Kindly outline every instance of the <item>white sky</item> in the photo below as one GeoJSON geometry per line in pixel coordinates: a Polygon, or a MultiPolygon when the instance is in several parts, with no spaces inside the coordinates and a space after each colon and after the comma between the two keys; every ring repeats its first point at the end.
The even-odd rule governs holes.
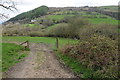
{"type": "Polygon", "coordinates": [[[119,0],[13,0],[11,1],[15,1],[17,5],[16,8],[17,6],[18,11],[13,12],[15,13],[9,11],[3,10],[1,10],[5,13],[9,14],[9,18],[13,17],[23,12],[25,12],[31,10],[40,6],[45,5],[49,7],[72,7],[73,5],[73,7],[88,6],[98,6],[113,5],[118,5],[119,0]]]}

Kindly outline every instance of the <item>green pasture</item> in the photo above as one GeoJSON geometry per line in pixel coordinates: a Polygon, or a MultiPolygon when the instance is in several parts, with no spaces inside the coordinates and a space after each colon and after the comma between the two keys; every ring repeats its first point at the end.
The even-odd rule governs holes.
{"type": "Polygon", "coordinates": [[[70,16],[75,16],[73,15],[48,15],[47,17],[50,19],[59,20],[63,20],[65,18],[63,17],[70,16]]]}
{"type": "Polygon", "coordinates": [[[90,18],[89,21],[93,24],[102,24],[106,23],[109,24],[118,25],[118,20],[117,20],[110,18],[104,18],[106,19],[100,18],[90,18]]]}
{"type": "MultiPolygon", "coordinates": [[[[22,36],[4,36],[6,37],[2,37],[3,42],[16,42],[14,41],[19,42],[23,42],[27,40],[32,43],[40,43],[51,44],[55,46],[56,44],[56,38],[52,37],[36,37],[22,36]]],[[[79,40],[75,40],[66,38],[58,38],[59,40],[59,47],[61,47],[66,44],[70,44],[68,43],[73,44],[75,43],[79,40]]]]}

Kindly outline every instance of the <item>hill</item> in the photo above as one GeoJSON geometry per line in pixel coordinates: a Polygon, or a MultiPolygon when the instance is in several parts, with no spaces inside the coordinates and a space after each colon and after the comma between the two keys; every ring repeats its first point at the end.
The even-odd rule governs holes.
{"type": "Polygon", "coordinates": [[[14,22],[24,20],[29,21],[37,17],[43,16],[44,15],[48,13],[46,12],[50,9],[46,6],[41,6],[37,8],[27,12],[25,12],[14,17],[7,21],[8,22],[14,22]]]}
{"type": "Polygon", "coordinates": [[[114,12],[118,12],[118,6],[102,6],[99,8],[105,10],[103,11],[114,12]]]}
{"type": "MultiPolygon", "coordinates": [[[[80,18],[80,21],[78,18],[78,21],[82,22],[85,18],[89,24],[92,24],[94,26],[102,24],[106,24],[113,25],[117,26],[118,24],[118,20],[115,19],[115,15],[110,12],[104,11],[104,9],[105,7],[105,10],[110,9],[114,7],[110,7],[106,8],[108,6],[96,7],[90,7],[86,6],[82,7],[52,7],[42,6],[35,9],[21,14],[14,17],[7,21],[6,25],[4,26],[3,35],[9,35],[30,36],[55,36],[53,37],[58,36],[60,37],[62,35],[56,35],[61,28],[62,33],[63,33],[68,31],[67,27],[70,25],[67,25],[72,23],[70,21],[73,19],[76,19],[76,17],[80,18]],[[110,16],[108,15],[111,14],[110,16]],[[67,31],[62,31],[65,30],[67,31]],[[44,15],[43,13],[44,11],[44,15]],[[27,34],[26,32],[27,30],[27,34]],[[67,29],[64,29],[65,28],[67,29]]],[[[62,34],[63,36],[61,37],[67,37],[62,34]]],[[[68,35],[66,32],[65,35],[68,35]]],[[[73,22],[75,20],[71,21],[73,22]]],[[[73,24],[72,26],[74,27],[73,24]]],[[[116,6],[115,8],[117,8],[116,6]]],[[[78,23],[77,25],[79,25],[78,23]]]]}
{"type": "Polygon", "coordinates": [[[41,6],[37,8],[27,12],[25,12],[14,17],[8,20],[7,22],[14,22],[27,23],[36,18],[43,17],[41,16],[48,15],[60,15],[67,14],[65,15],[71,14],[75,15],[79,13],[84,11],[87,12],[98,12],[98,13],[113,17],[113,18],[118,19],[118,14],[119,14],[118,10],[118,6],[107,6],[93,7],[86,6],[82,7],[49,7],[49,8],[46,6],[41,6]]]}

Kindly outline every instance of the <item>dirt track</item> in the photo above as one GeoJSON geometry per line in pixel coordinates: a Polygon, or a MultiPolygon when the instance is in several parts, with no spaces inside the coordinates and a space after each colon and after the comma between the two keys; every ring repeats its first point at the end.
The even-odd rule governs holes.
{"type": "Polygon", "coordinates": [[[50,48],[49,50],[50,46],[40,43],[33,43],[31,44],[30,45],[30,50],[31,50],[29,54],[25,59],[25,60],[17,64],[13,67],[6,73],[6,77],[9,78],[73,78],[75,77],[73,73],[70,72],[70,70],[64,68],[59,62],[54,54],[50,48]]]}

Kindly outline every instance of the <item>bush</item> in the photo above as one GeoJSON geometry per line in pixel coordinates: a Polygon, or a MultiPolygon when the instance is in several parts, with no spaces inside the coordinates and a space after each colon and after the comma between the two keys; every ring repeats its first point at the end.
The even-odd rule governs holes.
{"type": "Polygon", "coordinates": [[[72,18],[71,19],[68,23],[69,27],[68,31],[69,37],[74,38],[79,38],[78,33],[78,31],[79,29],[85,27],[83,26],[88,26],[89,25],[89,21],[87,19],[77,16],[75,16],[72,18]]]}
{"type": "Polygon", "coordinates": [[[92,68],[95,72],[96,73],[92,74],[94,78],[118,78],[118,43],[116,41],[104,36],[99,35],[95,35],[93,36],[89,39],[85,41],[85,40],[78,43],[74,45],[69,45],[65,47],[64,47],[61,49],[62,53],[71,57],[78,60],[81,63],[87,67],[92,68]]]}
{"type": "Polygon", "coordinates": [[[38,34],[42,34],[41,31],[42,33],[42,29],[40,29],[44,27],[42,26],[32,26],[32,27],[28,25],[24,25],[20,24],[22,25],[17,25],[13,24],[13,25],[10,26],[12,27],[7,26],[9,27],[5,26],[4,27],[2,32],[3,36],[26,36],[33,35],[31,34],[35,35],[38,34]],[[34,34],[32,33],[36,33],[34,34]]]}
{"type": "Polygon", "coordinates": [[[68,24],[64,23],[61,23],[61,24],[57,26],[49,31],[49,34],[52,35],[60,37],[68,37],[68,33],[67,32],[69,28],[68,29],[68,24]]]}
{"type": "Polygon", "coordinates": [[[43,26],[47,27],[53,25],[54,23],[51,19],[47,18],[45,18],[42,23],[43,26]]]}
{"type": "Polygon", "coordinates": [[[87,25],[87,27],[89,23],[88,20],[85,19],[77,16],[77,18],[75,15],[74,17],[70,17],[68,21],[67,17],[66,20],[69,22],[65,23],[61,23],[61,25],[57,26],[49,32],[51,34],[58,37],[65,37],[74,38],[78,38],[79,39],[78,31],[81,27],[82,28],[87,25]]]}
{"type": "Polygon", "coordinates": [[[93,34],[102,35],[110,38],[114,40],[118,40],[118,26],[116,26],[108,24],[101,24],[97,25],[92,25],[86,26],[82,28],[80,28],[78,32],[80,39],[89,39],[93,34]]]}

